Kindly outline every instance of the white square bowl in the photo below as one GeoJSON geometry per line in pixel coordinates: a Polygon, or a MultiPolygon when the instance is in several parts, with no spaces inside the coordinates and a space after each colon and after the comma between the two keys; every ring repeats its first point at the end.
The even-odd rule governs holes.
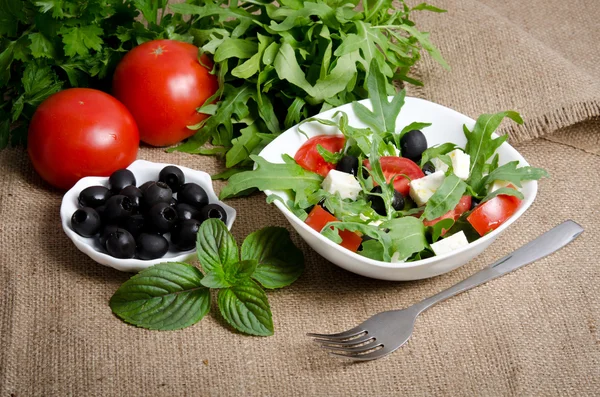
{"type": "MultiPolygon", "coordinates": [[[[113,257],[103,251],[95,237],[87,238],[76,234],[71,227],[71,216],[79,208],[78,199],[80,192],[87,187],[99,185],[108,187],[108,177],[86,177],[79,180],[63,197],[60,210],[60,214],[63,230],[72,241],[78,249],[100,264],[111,267],[121,271],[137,272],[156,264],[166,262],[184,262],[195,254],[196,249],[185,251],[176,251],[170,248],[168,252],[161,258],[150,260],[132,259],[122,259],[113,257]]],[[[205,172],[196,170],[186,167],[175,165],[184,172],[186,183],[190,182],[195,183],[203,187],[209,198],[209,203],[217,203],[223,207],[227,214],[226,226],[230,229],[236,217],[236,210],[220,201],[213,190],[211,176],[205,172]]],[[[158,181],[159,172],[166,166],[175,164],[158,163],[141,160],[137,160],[127,167],[134,174],[137,186],[149,181],[158,181]]]]}
{"type": "MultiPolygon", "coordinates": [[[[292,213],[284,204],[277,200],[273,203],[284,215],[292,226],[311,247],[329,261],[351,272],[371,278],[387,280],[414,280],[432,277],[451,271],[465,264],[485,250],[494,240],[527,210],[533,202],[537,193],[537,181],[524,182],[521,191],[524,197],[516,213],[495,230],[462,248],[442,255],[413,262],[401,263],[388,263],[367,258],[343,248],[309,227],[292,213]]],[[[428,147],[451,141],[463,149],[467,143],[463,131],[463,124],[472,129],[475,124],[474,120],[449,108],[421,99],[408,97],[396,122],[396,129],[400,130],[412,122],[427,122],[433,124],[423,130],[428,142],[428,147]]],[[[293,157],[302,144],[310,137],[326,134],[335,135],[340,133],[336,127],[327,126],[314,122],[302,124],[302,130],[307,136],[298,131],[298,126],[294,126],[280,135],[261,151],[259,155],[271,163],[283,163],[282,154],[287,154],[293,157]]],[[[315,118],[333,120],[336,111],[344,111],[348,116],[349,124],[356,127],[368,127],[356,118],[350,103],[319,114],[315,118]]],[[[500,165],[517,160],[524,166],[529,165],[525,159],[511,146],[505,141],[498,150],[500,165]]],[[[285,192],[264,190],[266,195],[275,194],[286,201],[290,198],[285,192]]],[[[371,109],[370,100],[359,101],[371,109]]]]}

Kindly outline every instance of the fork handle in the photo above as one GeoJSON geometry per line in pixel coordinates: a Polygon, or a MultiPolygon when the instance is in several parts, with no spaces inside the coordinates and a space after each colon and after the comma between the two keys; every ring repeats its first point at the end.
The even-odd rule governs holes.
{"type": "Polygon", "coordinates": [[[501,276],[551,254],[560,249],[575,239],[583,232],[583,228],[578,224],[571,220],[567,220],[523,246],[466,279],[445,290],[414,305],[413,308],[421,312],[435,304],[451,297],[480,285],[486,282],[501,276]]]}

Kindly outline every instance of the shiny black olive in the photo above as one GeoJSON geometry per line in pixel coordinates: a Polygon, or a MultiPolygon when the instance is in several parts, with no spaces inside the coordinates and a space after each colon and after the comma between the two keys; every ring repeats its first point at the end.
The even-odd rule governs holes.
{"type": "Polygon", "coordinates": [[[79,204],[81,207],[85,207],[96,208],[105,204],[108,199],[111,195],[109,189],[103,186],[91,186],[84,189],[80,192],[78,199],[79,204]]]}
{"type": "Polygon", "coordinates": [[[134,208],[132,203],[128,196],[121,195],[115,195],[110,198],[107,202],[103,214],[104,221],[108,224],[115,224],[129,216],[133,215],[134,208]]]}
{"type": "Polygon", "coordinates": [[[159,176],[159,181],[167,184],[171,188],[172,192],[178,192],[181,187],[185,182],[185,176],[181,169],[175,166],[166,166],[160,171],[159,176]]]}
{"type": "MultiPolygon", "coordinates": [[[[382,192],[381,186],[375,186],[371,191],[372,195],[368,195],[368,199],[371,203],[371,207],[380,215],[384,216],[387,214],[384,201],[382,197],[374,194],[381,194],[382,192]]],[[[401,193],[394,189],[394,194],[392,200],[392,207],[397,211],[404,209],[404,198],[401,193]]]]}
{"type": "Polygon", "coordinates": [[[136,181],[135,177],[131,171],[127,169],[121,169],[112,173],[109,179],[109,186],[112,193],[116,194],[126,187],[130,185],[135,185],[136,181]]]}
{"type": "Polygon", "coordinates": [[[151,228],[155,231],[161,233],[168,233],[175,224],[177,220],[177,214],[176,210],[167,203],[162,202],[156,204],[149,210],[148,215],[148,219],[150,223],[151,228]]]}
{"type": "Polygon", "coordinates": [[[172,207],[176,207],[178,203],[177,199],[173,197],[170,201],[169,204],[172,207]]]}
{"type": "Polygon", "coordinates": [[[143,215],[136,214],[131,216],[124,219],[121,223],[122,228],[130,232],[134,238],[138,238],[139,235],[148,229],[147,222],[143,215]]]}
{"type": "Polygon", "coordinates": [[[336,164],[336,170],[342,172],[352,174],[356,177],[359,169],[358,162],[358,158],[354,156],[350,155],[346,155],[336,164]]]}
{"type": "Polygon", "coordinates": [[[425,135],[419,130],[411,130],[402,136],[400,140],[400,147],[402,156],[416,162],[421,158],[422,154],[427,148],[427,141],[425,135]]]}
{"type": "Polygon", "coordinates": [[[128,231],[120,228],[112,233],[110,233],[106,239],[106,243],[105,243],[107,252],[113,257],[125,259],[134,257],[136,249],[135,239],[133,237],[128,231]]]}
{"type": "Polygon", "coordinates": [[[156,183],[156,181],[148,181],[139,186],[140,191],[143,193],[144,193],[147,188],[151,185],[156,183]]]}
{"type": "Polygon", "coordinates": [[[175,207],[177,215],[180,220],[190,219],[194,219],[201,220],[201,214],[199,210],[192,206],[188,204],[182,203],[178,203],[175,207]]]}
{"type": "Polygon", "coordinates": [[[225,223],[227,220],[227,214],[225,210],[221,206],[217,204],[209,204],[200,209],[201,215],[201,220],[203,221],[209,219],[219,219],[225,223]]]}
{"type": "Polygon", "coordinates": [[[191,219],[178,222],[173,229],[171,233],[171,241],[174,246],[178,249],[182,251],[190,250],[194,248],[196,244],[196,236],[201,224],[201,222],[195,219],[191,219]]]}
{"type": "Polygon", "coordinates": [[[169,244],[166,238],[160,235],[156,234],[146,233],[141,233],[137,239],[137,254],[140,259],[145,260],[155,259],[160,258],[164,256],[168,250],[169,244]]]}
{"type": "Polygon", "coordinates": [[[435,172],[436,171],[434,166],[430,161],[426,162],[422,168],[422,170],[425,175],[429,175],[435,172]]]}
{"type": "Polygon", "coordinates": [[[187,183],[182,186],[177,195],[177,198],[180,203],[185,203],[193,206],[196,208],[200,209],[209,203],[209,199],[207,193],[202,187],[195,183],[187,183]]]}
{"type": "Polygon", "coordinates": [[[134,212],[139,210],[141,206],[141,202],[143,195],[140,189],[133,185],[130,185],[121,190],[119,194],[127,196],[131,200],[134,210],[134,212]]]}
{"type": "Polygon", "coordinates": [[[100,231],[99,240],[100,244],[103,249],[106,249],[106,242],[110,234],[114,233],[118,230],[118,226],[113,224],[112,225],[108,225],[104,226],[101,232],[100,231]]]}
{"type": "Polygon", "coordinates": [[[149,185],[143,193],[142,203],[144,208],[149,209],[155,205],[162,202],[169,204],[171,200],[172,196],[172,192],[170,188],[164,182],[159,182],[149,185]]]}
{"type": "Polygon", "coordinates": [[[71,220],[71,225],[74,231],[78,234],[84,237],[92,237],[100,231],[101,227],[101,222],[100,217],[96,211],[92,208],[88,207],[84,207],[77,210],[73,213],[71,220]]]}

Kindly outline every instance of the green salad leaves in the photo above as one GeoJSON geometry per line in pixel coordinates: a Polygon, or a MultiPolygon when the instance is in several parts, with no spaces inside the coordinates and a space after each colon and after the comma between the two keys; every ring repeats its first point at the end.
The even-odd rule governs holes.
{"type": "Polygon", "coordinates": [[[126,322],[144,328],[156,330],[173,330],[187,327],[201,320],[210,310],[211,289],[218,289],[218,306],[222,316],[232,327],[243,333],[262,336],[272,335],[274,331],[271,310],[263,287],[269,289],[281,288],[291,284],[301,275],[304,269],[304,254],[293,244],[286,229],[277,227],[267,227],[252,233],[244,240],[240,253],[233,237],[223,222],[213,218],[202,223],[197,236],[197,254],[204,274],[197,268],[187,264],[174,262],[158,264],[142,271],[123,284],[115,293],[110,301],[111,310],[126,322]]]}

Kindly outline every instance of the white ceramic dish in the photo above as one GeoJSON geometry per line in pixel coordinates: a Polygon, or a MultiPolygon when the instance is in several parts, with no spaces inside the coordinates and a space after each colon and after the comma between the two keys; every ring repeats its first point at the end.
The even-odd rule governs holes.
{"type": "MultiPolygon", "coordinates": [[[[170,261],[184,261],[194,255],[196,250],[184,251],[175,251],[170,249],[164,257],[152,260],[128,259],[115,258],[101,251],[100,245],[96,238],[85,238],[74,232],[71,227],[71,216],[78,208],[78,197],[80,192],[87,187],[97,185],[108,186],[108,177],[85,177],[78,181],[64,196],[61,204],[60,213],[63,230],[72,241],[78,249],[100,264],[111,267],[121,271],[137,272],[158,263],[170,261]]],[[[227,214],[227,226],[230,230],[236,216],[235,209],[219,201],[213,189],[210,175],[204,172],[177,165],[183,172],[187,182],[197,183],[205,189],[208,194],[210,203],[219,203],[225,210],[227,214]]],[[[157,163],[141,160],[137,160],[127,168],[133,172],[138,186],[147,181],[158,180],[159,171],[169,164],[157,163]]]]}
{"type": "MultiPolygon", "coordinates": [[[[276,201],[274,203],[304,240],[317,252],[331,262],[349,271],[372,278],[387,280],[414,280],[432,277],[448,272],[465,264],[483,251],[505,230],[525,212],[534,201],[537,191],[537,181],[530,181],[523,184],[522,192],[525,198],[514,215],[494,231],[462,248],[443,255],[409,263],[387,263],[366,258],[341,247],[315,231],[295,216],[283,203],[276,201]]],[[[415,121],[433,123],[423,130],[430,146],[447,142],[452,142],[463,148],[467,142],[462,129],[464,124],[471,130],[476,122],[467,116],[448,108],[422,99],[407,97],[406,102],[398,118],[396,126],[398,130],[415,121]]],[[[273,163],[282,163],[281,154],[293,155],[308,138],[298,131],[298,126],[294,126],[279,136],[261,151],[260,156],[273,163]]],[[[344,111],[348,116],[350,125],[357,127],[367,127],[355,115],[350,104],[320,113],[317,118],[332,120],[335,111],[344,111]]],[[[504,143],[498,150],[500,165],[516,160],[522,165],[528,165],[525,159],[508,143],[504,143]]],[[[302,125],[302,130],[310,137],[323,134],[339,134],[338,129],[313,122],[302,125]]],[[[266,190],[266,195],[275,194],[287,200],[289,198],[285,192],[266,190]]],[[[370,100],[364,100],[360,102],[370,108],[370,100]]]]}

